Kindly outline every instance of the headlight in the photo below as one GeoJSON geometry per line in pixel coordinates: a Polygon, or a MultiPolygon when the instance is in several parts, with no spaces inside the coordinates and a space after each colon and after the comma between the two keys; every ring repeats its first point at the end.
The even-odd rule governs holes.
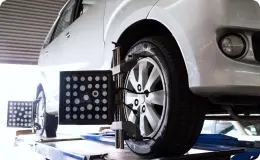
{"type": "Polygon", "coordinates": [[[239,58],[245,54],[246,48],[246,43],[245,38],[238,34],[227,34],[221,38],[219,42],[219,46],[222,52],[227,56],[234,59],[237,58],[239,58]]]}

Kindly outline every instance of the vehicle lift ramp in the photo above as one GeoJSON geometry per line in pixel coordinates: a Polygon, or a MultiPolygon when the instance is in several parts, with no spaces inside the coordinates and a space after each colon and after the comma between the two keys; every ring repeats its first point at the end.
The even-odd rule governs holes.
{"type": "MultiPolygon", "coordinates": [[[[84,135],[80,137],[57,136],[61,138],[44,138],[36,140],[36,136],[34,134],[30,135],[21,135],[16,137],[16,145],[24,148],[26,145],[35,152],[41,154],[44,158],[52,160],[138,160],[143,159],[133,153],[127,147],[123,150],[117,149],[114,147],[115,143],[115,140],[111,133],[107,134],[98,133],[100,134],[92,134],[84,135]]],[[[260,147],[258,142],[239,141],[235,138],[230,137],[222,135],[208,135],[206,134],[199,137],[197,142],[190,151],[186,154],[181,156],[162,158],[157,158],[153,160],[253,160],[257,159],[260,153],[260,147]]]]}
{"type": "MultiPolygon", "coordinates": [[[[136,65],[139,58],[146,57],[148,53],[136,55],[132,55],[129,61],[121,63],[120,50],[119,44],[115,44],[113,59],[113,66],[112,70],[86,71],[66,71],[60,73],[60,95],[59,118],[59,124],[64,125],[111,125],[112,133],[82,135],[82,140],[70,138],[66,139],[43,139],[39,141],[31,140],[30,146],[38,153],[49,159],[57,160],[68,159],[84,160],[107,159],[129,159],[133,160],[142,158],[133,154],[125,145],[124,140],[130,138],[137,141],[143,140],[139,130],[132,122],[125,121],[124,108],[126,106],[123,101],[123,93],[124,89],[123,80],[123,74],[127,73],[130,69],[136,65]]],[[[223,159],[242,160],[252,160],[257,158],[260,152],[260,148],[257,142],[243,142],[231,137],[219,135],[201,135],[196,144],[193,148],[206,151],[208,153],[193,154],[189,154],[177,157],[163,158],[157,158],[160,160],[175,160],[197,159],[201,160],[206,159],[216,160],[223,159]]],[[[16,138],[17,144],[27,142],[28,136],[19,136],[16,138]]]]}

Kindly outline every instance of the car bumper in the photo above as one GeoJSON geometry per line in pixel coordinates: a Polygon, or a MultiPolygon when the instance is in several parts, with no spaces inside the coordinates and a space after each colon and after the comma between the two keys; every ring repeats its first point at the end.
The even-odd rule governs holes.
{"type": "MultiPolygon", "coordinates": [[[[153,8],[148,17],[149,19],[153,19],[158,21],[165,25],[170,31],[178,43],[185,62],[189,78],[189,86],[194,93],[200,95],[249,95],[256,96],[260,95],[260,57],[258,62],[255,58],[255,54],[257,54],[252,45],[252,36],[260,30],[260,4],[253,0],[198,0],[194,1],[188,0],[181,0],[177,2],[167,1],[160,0],[153,8]],[[248,46],[248,53],[243,59],[235,60],[229,58],[222,53],[218,45],[218,39],[228,32],[233,32],[243,34],[247,40],[248,46]]],[[[260,37],[259,39],[259,47],[260,45],[260,37]]]]}
{"type": "MultiPolygon", "coordinates": [[[[200,76],[200,80],[199,83],[195,82],[193,86],[189,86],[194,93],[206,95],[245,95],[260,96],[260,63],[255,60],[253,54],[249,53],[250,57],[245,56],[244,58],[237,60],[233,60],[227,57],[222,53],[217,45],[211,47],[212,51],[204,54],[198,60],[197,66],[198,72],[200,76]]],[[[251,45],[248,52],[253,52],[251,45]]]]}

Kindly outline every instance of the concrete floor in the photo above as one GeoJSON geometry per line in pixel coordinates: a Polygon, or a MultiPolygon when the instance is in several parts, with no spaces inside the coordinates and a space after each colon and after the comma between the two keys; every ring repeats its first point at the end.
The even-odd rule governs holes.
{"type": "Polygon", "coordinates": [[[7,147],[2,151],[0,153],[0,160],[43,160],[43,158],[39,155],[33,152],[28,149],[19,148],[15,147],[7,147]]]}
{"type": "MultiPolygon", "coordinates": [[[[38,154],[30,150],[31,149],[27,146],[21,147],[14,147],[14,145],[17,128],[7,128],[5,124],[6,123],[0,123],[0,160],[42,160],[43,158],[38,154]]],[[[58,131],[58,133],[66,133],[70,135],[82,135],[86,133],[95,132],[99,131],[100,126],[59,126],[58,131]]]]}
{"type": "Polygon", "coordinates": [[[42,160],[42,157],[39,155],[31,151],[29,148],[25,147],[19,147],[19,148],[14,146],[14,141],[15,133],[17,129],[7,128],[6,129],[5,125],[0,125],[0,160],[42,160]]]}

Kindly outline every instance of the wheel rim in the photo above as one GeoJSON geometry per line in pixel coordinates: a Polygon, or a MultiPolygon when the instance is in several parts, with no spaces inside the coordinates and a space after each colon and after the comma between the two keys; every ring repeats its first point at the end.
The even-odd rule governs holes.
{"type": "Polygon", "coordinates": [[[39,101],[37,105],[36,120],[36,124],[37,122],[40,127],[39,130],[42,130],[44,126],[44,120],[45,108],[45,104],[43,92],[40,92],[37,99],[39,100],[39,101]]]}
{"type": "Polygon", "coordinates": [[[125,103],[134,110],[138,110],[136,115],[131,109],[126,109],[126,116],[128,120],[139,126],[140,132],[141,130],[141,135],[147,137],[151,137],[155,135],[161,123],[163,118],[162,113],[163,115],[166,105],[166,99],[165,80],[163,76],[162,72],[158,64],[151,58],[144,58],[139,60],[137,65],[130,71],[126,79],[126,88],[134,91],[138,93],[143,93],[148,91],[150,93],[146,95],[142,94],[135,94],[125,90],[124,98],[125,96],[125,103]]]}

